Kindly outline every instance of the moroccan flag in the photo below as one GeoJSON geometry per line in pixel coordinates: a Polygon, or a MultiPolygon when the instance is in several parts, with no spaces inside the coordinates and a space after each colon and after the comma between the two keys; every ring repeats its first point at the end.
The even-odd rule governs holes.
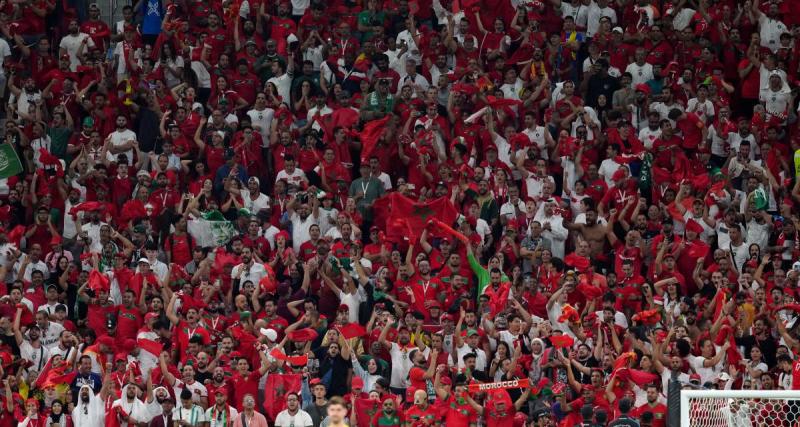
{"type": "Polygon", "coordinates": [[[362,150],[361,159],[362,163],[368,160],[384,131],[386,124],[391,116],[386,115],[383,119],[373,120],[365,124],[360,134],[360,138],[362,145],[362,150]]]}
{"type": "Polygon", "coordinates": [[[505,381],[490,383],[475,383],[469,384],[468,388],[470,393],[490,391],[514,389],[521,388],[527,388],[530,386],[529,379],[526,378],[517,380],[505,381]]]}
{"type": "Polygon", "coordinates": [[[338,326],[337,328],[341,334],[345,339],[350,339],[363,336],[367,333],[364,327],[357,323],[349,323],[342,326],[338,326]]]}
{"type": "Polygon", "coordinates": [[[459,215],[449,198],[443,197],[427,202],[421,203],[397,193],[392,193],[376,201],[373,207],[376,211],[376,217],[382,219],[386,228],[386,235],[389,240],[402,242],[404,237],[408,237],[413,242],[417,241],[422,231],[427,225],[428,220],[435,218],[445,224],[452,224],[459,215]],[[397,226],[404,223],[405,227],[397,226]]]}
{"type": "Polygon", "coordinates": [[[156,341],[151,340],[142,338],[138,338],[137,341],[137,345],[143,350],[149,353],[158,358],[163,350],[163,344],[156,341]]]}
{"type": "Polygon", "coordinates": [[[0,144],[0,178],[6,178],[17,175],[22,172],[22,165],[18,155],[13,146],[8,143],[0,144]]]}
{"type": "Polygon", "coordinates": [[[355,403],[355,409],[357,416],[357,427],[371,427],[371,421],[381,408],[381,402],[377,400],[358,398],[355,403]]]}
{"type": "Polygon", "coordinates": [[[102,273],[96,270],[92,270],[89,274],[87,281],[89,288],[98,293],[104,289],[107,293],[110,289],[110,281],[108,277],[102,273]]]}
{"type": "Polygon", "coordinates": [[[286,408],[286,397],[287,393],[292,392],[301,393],[302,376],[298,374],[269,374],[266,381],[264,401],[264,409],[268,418],[273,421],[279,413],[286,408]]]}

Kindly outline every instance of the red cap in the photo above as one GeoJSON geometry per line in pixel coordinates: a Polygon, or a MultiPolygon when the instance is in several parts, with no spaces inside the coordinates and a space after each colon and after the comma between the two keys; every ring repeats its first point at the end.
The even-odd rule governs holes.
{"type": "Polygon", "coordinates": [[[317,384],[324,385],[321,380],[318,378],[314,378],[309,381],[309,385],[312,386],[319,385],[317,384]]]}
{"type": "Polygon", "coordinates": [[[618,181],[624,179],[626,176],[625,169],[623,168],[619,168],[613,173],[612,177],[612,181],[618,181]]]}
{"type": "Polygon", "coordinates": [[[699,374],[695,373],[694,373],[689,376],[690,381],[694,381],[695,380],[699,381],[701,380],[701,376],[699,374]]]}
{"type": "Polygon", "coordinates": [[[226,386],[225,387],[224,385],[217,388],[216,387],[215,394],[221,394],[226,395],[228,394],[228,390],[226,386]]]}
{"type": "Polygon", "coordinates": [[[364,385],[364,382],[362,378],[358,376],[354,376],[351,381],[351,388],[354,389],[363,389],[364,385]]]}
{"type": "Polygon", "coordinates": [[[452,382],[449,376],[444,376],[440,378],[440,383],[443,385],[451,385],[452,383],[452,382]]]}
{"type": "Polygon", "coordinates": [[[144,318],[145,322],[146,322],[152,319],[157,319],[159,316],[159,314],[152,312],[147,312],[144,318]]]}
{"type": "Polygon", "coordinates": [[[349,313],[349,306],[348,306],[345,304],[340,304],[339,308],[338,306],[338,311],[348,311],[349,313]]]}
{"type": "Polygon", "coordinates": [[[635,89],[636,91],[640,91],[646,94],[646,95],[650,95],[652,91],[649,85],[648,85],[644,83],[641,83],[637,85],[636,84],[635,89]]]}
{"type": "Polygon", "coordinates": [[[120,361],[124,361],[127,362],[127,354],[125,353],[116,353],[114,357],[114,362],[120,361]]]}

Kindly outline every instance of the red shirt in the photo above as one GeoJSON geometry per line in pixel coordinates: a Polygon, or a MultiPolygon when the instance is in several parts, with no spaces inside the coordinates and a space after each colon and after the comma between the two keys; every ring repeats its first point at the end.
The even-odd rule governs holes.
{"type": "Polygon", "coordinates": [[[143,318],[139,310],[135,307],[130,309],[120,306],[117,315],[117,324],[116,337],[123,339],[131,338],[135,338],[139,329],[142,327],[143,322],[143,318]]]}
{"type": "Polygon", "coordinates": [[[666,418],[667,408],[663,403],[657,403],[652,406],[648,403],[646,403],[641,406],[633,410],[631,414],[634,418],[640,418],[643,413],[647,412],[651,412],[653,414],[653,418],[652,427],[663,427],[667,424],[665,422],[666,418]]]}
{"type": "Polygon", "coordinates": [[[171,262],[184,266],[192,261],[192,254],[191,252],[194,242],[192,238],[187,232],[182,235],[178,235],[173,233],[166,240],[164,244],[164,250],[171,254],[171,262]]]}
{"type": "Polygon", "coordinates": [[[447,405],[447,411],[445,417],[445,424],[449,427],[467,427],[471,424],[476,424],[478,416],[474,409],[465,401],[459,404],[458,399],[451,395],[446,403],[447,405]]]}
{"type": "Polygon", "coordinates": [[[425,427],[433,425],[439,418],[438,411],[433,406],[429,405],[423,409],[416,405],[414,405],[405,411],[405,421],[410,424],[411,427],[425,427]]]}

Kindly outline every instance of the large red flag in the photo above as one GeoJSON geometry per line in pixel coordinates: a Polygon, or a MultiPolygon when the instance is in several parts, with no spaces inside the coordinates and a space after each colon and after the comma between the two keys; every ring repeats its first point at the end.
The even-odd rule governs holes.
{"type": "Polygon", "coordinates": [[[361,155],[361,161],[363,162],[368,160],[370,155],[377,144],[381,136],[390,117],[389,115],[388,115],[381,119],[371,121],[365,124],[360,134],[360,139],[362,144],[361,155]]]}
{"type": "Polygon", "coordinates": [[[429,220],[435,218],[445,224],[449,225],[453,223],[459,214],[450,200],[445,197],[438,198],[428,202],[421,203],[397,193],[392,193],[376,201],[373,206],[376,218],[376,226],[385,226],[387,239],[394,241],[403,241],[403,237],[408,237],[413,242],[417,241],[422,231],[426,226],[429,220]]]}
{"type": "Polygon", "coordinates": [[[355,409],[357,416],[357,427],[370,427],[370,426],[375,414],[381,409],[381,402],[377,400],[358,398],[355,403],[355,409]]]}
{"type": "Polygon", "coordinates": [[[265,387],[264,408],[267,416],[270,420],[274,420],[279,413],[286,408],[286,394],[290,392],[301,393],[302,376],[298,374],[270,374],[267,378],[265,387]]]}

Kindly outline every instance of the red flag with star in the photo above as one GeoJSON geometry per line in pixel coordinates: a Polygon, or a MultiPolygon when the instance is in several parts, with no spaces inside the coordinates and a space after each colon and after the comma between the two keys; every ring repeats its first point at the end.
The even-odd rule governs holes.
{"type": "Polygon", "coordinates": [[[398,193],[392,193],[373,203],[373,208],[382,212],[376,212],[376,216],[385,219],[386,233],[387,239],[402,242],[404,237],[409,238],[412,242],[416,242],[430,219],[434,218],[445,224],[452,224],[459,215],[449,198],[443,197],[427,202],[417,202],[398,193]],[[405,227],[397,226],[404,223],[405,227]],[[384,203],[377,203],[384,199],[384,203]]]}
{"type": "Polygon", "coordinates": [[[298,374],[269,374],[266,381],[264,401],[263,406],[267,416],[270,420],[274,420],[279,413],[286,408],[286,397],[287,393],[292,392],[301,393],[302,376],[298,374]]]}

